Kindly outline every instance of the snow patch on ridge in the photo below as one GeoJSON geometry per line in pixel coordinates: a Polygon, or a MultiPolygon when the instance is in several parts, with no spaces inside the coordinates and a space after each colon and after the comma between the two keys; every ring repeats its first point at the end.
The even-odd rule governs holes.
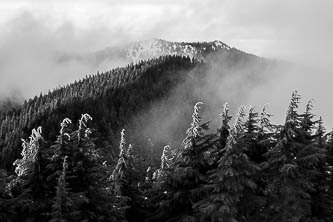
{"type": "Polygon", "coordinates": [[[168,55],[173,55],[188,56],[191,58],[203,59],[206,54],[216,51],[221,50],[225,50],[227,51],[231,49],[229,46],[217,40],[213,42],[203,43],[193,43],[175,42],[171,42],[160,39],[151,39],[153,40],[148,40],[137,42],[129,46],[126,52],[127,57],[134,62],[141,60],[145,60],[161,56],[168,55]]]}

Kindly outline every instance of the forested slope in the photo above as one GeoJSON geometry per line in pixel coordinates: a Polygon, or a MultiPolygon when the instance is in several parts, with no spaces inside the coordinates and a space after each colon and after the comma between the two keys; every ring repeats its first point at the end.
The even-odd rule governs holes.
{"type": "Polygon", "coordinates": [[[300,95],[294,92],[287,111],[286,120],[283,125],[273,125],[265,107],[258,112],[253,108],[240,107],[232,124],[228,104],[225,104],[220,116],[220,127],[215,131],[209,132],[209,123],[203,123],[200,107],[204,107],[200,101],[194,105],[193,114],[184,138],[178,147],[165,146],[161,156],[161,161],[142,168],[142,152],[137,152],[135,143],[129,145],[125,129],[120,132],[119,153],[117,159],[101,146],[94,142],[98,137],[89,126],[93,120],[89,114],[83,114],[76,125],[69,119],[65,117],[58,128],[57,139],[53,142],[45,139],[41,128],[33,129],[29,140],[22,140],[23,149],[20,158],[15,161],[15,175],[10,175],[1,169],[0,182],[0,220],[6,221],[157,221],[293,221],[332,221],[333,210],[332,193],[332,170],[333,132],[326,133],[321,118],[315,119],[312,110],[312,101],[308,102],[304,111],[299,111],[300,95]]]}
{"type": "MultiPolygon", "coordinates": [[[[216,89],[221,86],[209,86],[210,82],[216,83],[222,81],[224,77],[231,75],[242,79],[250,85],[254,85],[266,78],[263,72],[269,67],[274,66],[273,62],[233,49],[227,52],[224,48],[205,55],[205,61],[200,61],[177,55],[160,57],[155,59],[140,61],[122,68],[118,68],[102,73],[95,74],[62,87],[57,88],[44,95],[40,95],[26,101],[23,105],[4,112],[0,112],[0,153],[1,167],[9,169],[13,160],[17,158],[20,152],[20,139],[28,136],[32,128],[42,126],[46,129],[43,136],[48,139],[55,138],[57,127],[62,119],[66,117],[78,119],[82,112],[87,112],[95,118],[94,127],[109,143],[104,146],[111,146],[115,136],[123,127],[134,128],[132,134],[136,135],[139,128],[148,124],[146,120],[155,117],[152,128],[156,128],[161,116],[173,115],[172,110],[178,110],[178,126],[172,130],[176,132],[169,136],[171,140],[185,130],[185,122],[181,115],[185,118],[194,101],[200,99],[213,101],[219,93],[216,89]],[[154,110],[159,102],[158,111],[154,110]]],[[[230,100],[226,94],[224,100],[230,100]]],[[[241,91],[237,89],[233,93],[241,91]]],[[[153,135],[144,135],[146,136],[153,137],[153,135]]],[[[207,46],[203,44],[201,48],[207,46]]],[[[147,131],[143,127],[142,131],[147,131]]]]}
{"type": "Polygon", "coordinates": [[[333,171],[333,132],[326,131],[321,118],[312,113],[313,106],[311,99],[302,111],[299,107],[301,96],[295,91],[292,95],[285,120],[281,125],[274,125],[265,106],[261,109],[241,106],[235,116],[230,115],[229,105],[225,103],[222,110],[220,105],[227,101],[234,105],[242,103],[251,88],[271,77],[269,72],[277,63],[235,50],[221,50],[208,55],[201,61],[187,57],[171,55],[143,61],[102,73],[98,73],[29,100],[22,105],[0,113],[0,146],[1,150],[0,191],[0,221],[167,221],[171,222],[192,221],[234,221],[328,222],[333,220],[333,171]]]}
{"type": "Polygon", "coordinates": [[[184,79],[186,73],[195,67],[198,63],[188,58],[175,56],[168,56],[128,65],[127,67],[114,69],[108,72],[102,73],[87,77],[79,81],[57,89],[45,95],[41,95],[27,101],[20,107],[5,113],[1,114],[0,136],[1,162],[1,167],[9,168],[13,160],[18,157],[21,148],[19,139],[27,137],[33,127],[45,126],[44,137],[54,139],[57,133],[59,124],[63,118],[68,117],[74,119],[78,119],[82,112],[86,112],[91,114],[96,120],[94,126],[103,137],[108,137],[110,142],[114,138],[114,134],[118,131],[120,126],[124,126],[132,116],[147,106],[154,101],[168,94],[169,90],[184,79]]]}

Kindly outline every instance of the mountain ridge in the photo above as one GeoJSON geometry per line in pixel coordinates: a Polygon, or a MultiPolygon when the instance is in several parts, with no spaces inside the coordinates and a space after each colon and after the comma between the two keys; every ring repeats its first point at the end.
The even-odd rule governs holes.
{"type": "Polygon", "coordinates": [[[155,38],[154,39],[135,42],[131,44],[127,49],[127,57],[131,58],[133,62],[134,61],[142,60],[160,56],[165,55],[175,55],[188,56],[192,58],[200,59],[204,59],[206,55],[212,52],[220,50],[224,50],[228,51],[233,49],[226,44],[218,40],[211,42],[177,42],[162,40],[164,39],[155,38]]]}
{"type": "MultiPolygon", "coordinates": [[[[179,43],[173,55],[160,55],[171,52],[168,47],[172,47],[174,43],[161,40],[157,40],[148,44],[153,44],[153,50],[156,45],[164,50],[151,51],[155,53],[146,53],[146,57],[159,55],[150,59],[142,59],[132,62],[121,68],[115,68],[109,71],[102,72],[92,75],[88,75],[84,78],[55,89],[44,95],[40,95],[28,100],[21,106],[0,115],[0,155],[2,167],[10,167],[12,161],[18,156],[20,149],[20,138],[25,138],[33,127],[46,126],[49,132],[45,132],[51,140],[57,134],[56,127],[62,118],[69,117],[73,119],[78,119],[83,110],[93,116],[105,116],[101,121],[96,121],[97,129],[105,134],[109,131],[112,136],[127,124],[131,117],[137,115],[156,101],[166,99],[179,87],[186,87],[188,92],[181,90],[179,98],[186,99],[187,103],[182,109],[191,108],[194,101],[201,98],[207,99],[204,95],[214,93],[211,88],[206,92],[206,76],[211,74],[210,61],[221,66],[212,73],[217,79],[212,82],[219,82],[221,78],[229,72],[230,67],[240,66],[244,73],[242,78],[247,78],[251,76],[250,83],[265,67],[260,58],[229,47],[218,41],[207,43],[191,43],[195,46],[191,47],[186,43],[179,43]],[[140,78],[141,83],[135,86],[134,93],[130,90],[140,78]],[[134,108],[129,112],[125,107],[140,107],[143,109],[134,108]],[[144,101],[138,100],[137,96],[147,97],[144,101]],[[108,125],[112,121],[112,131],[108,125]],[[187,85],[183,83],[188,76],[187,85]],[[173,70],[171,76],[168,70],[173,70]],[[205,60],[199,58],[204,55],[205,60]],[[257,67],[250,64],[257,63],[257,67]],[[190,73],[193,68],[196,72],[190,73]],[[200,50],[194,51],[195,47],[200,50]],[[140,86],[144,88],[139,90],[140,86]],[[81,107],[78,111],[77,107],[81,107]]],[[[180,105],[178,99],[170,105],[180,105]]],[[[138,51],[143,52],[140,47],[140,42],[138,51]]],[[[145,56],[145,52],[138,55],[145,56]]],[[[185,113],[184,109],[179,113],[185,113]]],[[[164,112],[164,108],[159,111],[164,112]]]]}
{"type": "Polygon", "coordinates": [[[110,46],[103,49],[82,54],[66,53],[59,53],[57,60],[60,62],[79,61],[93,64],[97,66],[102,63],[122,60],[121,64],[125,64],[139,62],[137,61],[152,59],[161,56],[171,55],[188,56],[195,59],[204,60],[209,55],[213,53],[218,53],[225,52],[223,53],[233,52],[244,53],[252,56],[256,56],[237,49],[226,44],[219,40],[215,40],[210,42],[183,42],[169,41],[158,38],[151,39],[133,42],[122,46],[110,46]]]}

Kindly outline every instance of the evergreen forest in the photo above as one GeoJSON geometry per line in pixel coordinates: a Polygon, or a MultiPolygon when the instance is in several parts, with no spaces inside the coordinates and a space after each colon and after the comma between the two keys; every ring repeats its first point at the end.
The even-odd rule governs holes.
{"type": "MultiPolygon", "coordinates": [[[[309,100],[301,107],[301,96],[297,91],[291,92],[290,102],[286,106],[285,121],[279,125],[272,123],[270,113],[265,105],[261,108],[240,106],[233,116],[228,105],[235,101],[207,101],[208,95],[192,90],[205,81],[210,65],[208,61],[174,55],[142,61],[105,72],[99,72],[26,101],[21,105],[0,111],[0,221],[47,221],[58,222],[73,221],[194,222],[198,221],[217,222],[249,222],[262,221],[285,222],[333,222],[333,131],[324,129],[324,120],[313,113],[313,101],[309,100]],[[147,135],[147,121],[169,113],[177,107],[180,118],[169,127],[168,135],[162,140],[160,135],[147,135]],[[206,103],[217,104],[214,111],[206,103]],[[212,123],[211,118],[217,117],[218,123],[212,123]],[[152,109],[158,103],[158,108],[152,109]],[[212,117],[212,113],[219,114],[212,117]]],[[[274,63],[234,50],[223,57],[223,66],[230,67],[255,63],[259,65],[246,76],[248,82],[257,82],[261,77],[255,74],[270,67],[274,63]]],[[[149,132],[164,133],[168,120],[156,123],[149,132]]]]}

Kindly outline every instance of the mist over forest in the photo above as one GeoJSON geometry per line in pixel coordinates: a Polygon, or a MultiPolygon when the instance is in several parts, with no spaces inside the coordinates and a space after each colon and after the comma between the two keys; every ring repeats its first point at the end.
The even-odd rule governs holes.
{"type": "Polygon", "coordinates": [[[0,3],[0,221],[131,221],[135,222],[230,221],[333,222],[333,107],[329,93],[332,80],[331,54],[333,49],[331,28],[333,24],[332,1],[298,0],[294,1],[256,0],[250,2],[221,0],[193,1],[128,0],[120,1],[38,1],[20,0],[14,2],[5,0],[0,3]]]}

